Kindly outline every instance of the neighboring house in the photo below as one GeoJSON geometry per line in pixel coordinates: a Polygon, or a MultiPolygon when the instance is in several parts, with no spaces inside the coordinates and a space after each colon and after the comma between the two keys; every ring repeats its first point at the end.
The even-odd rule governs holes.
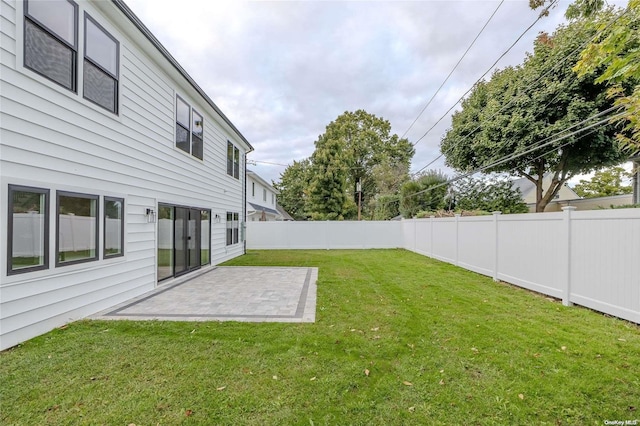
{"type": "MultiPolygon", "coordinates": [[[[535,212],[536,196],[536,187],[534,183],[525,178],[513,180],[512,187],[520,190],[523,200],[528,206],[531,212],[535,212]]],[[[581,198],[569,186],[565,184],[556,195],[552,201],[560,201],[577,199],[581,198]]],[[[547,189],[551,186],[552,174],[548,173],[543,177],[543,188],[546,194],[547,189]]]]}
{"type": "Polygon", "coordinates": [[[278,191],[253,171],[247,169],[247,193],[246,197],[247,203],[247,221],[269,221],[284,220],[284,216],[278,211],[277,199],[278,191]]]}
{"type": "Polygon", "coordinates": [[[253,149],[247,140],[122,1],[51,0],[45,1],[0,0],[1,11],[0,136],[0,236],[0,349],[4,349],[73,320],[82,318],[144,293],[181,276],[243,254],[242,222],[245,216],[245,154],[253,149]]]}

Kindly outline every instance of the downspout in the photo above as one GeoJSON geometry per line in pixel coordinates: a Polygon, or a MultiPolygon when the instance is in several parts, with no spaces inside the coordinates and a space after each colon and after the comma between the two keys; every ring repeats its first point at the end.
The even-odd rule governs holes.
{"type": "Polygon", "coordinates": [[[244,178],[243,187],[244,187],[243,192],[242,198],[243,218],[243,237],[244,235],[243,242],[243,254],[246,254],[246,244],[247,234],[246,230],[247,214],[246,200],[247,182],[247,151],[245,151],[244,158],[244,171],[243,176],[244,174],[243,180],[244,178]]]}

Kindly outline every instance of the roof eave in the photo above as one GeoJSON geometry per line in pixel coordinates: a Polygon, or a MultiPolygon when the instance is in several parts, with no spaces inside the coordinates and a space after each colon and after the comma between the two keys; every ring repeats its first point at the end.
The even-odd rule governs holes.
{"type": "Polygon", "coordinates": [[[255,150],[249,142],[228,118],[217,106],[213,101],[168,51],[142,22],[124,2],[123,0],[112,0],[113,3],[138,29],[158,50],[185,79],[225,122],[248,147],[248,152],[255,150]]]}

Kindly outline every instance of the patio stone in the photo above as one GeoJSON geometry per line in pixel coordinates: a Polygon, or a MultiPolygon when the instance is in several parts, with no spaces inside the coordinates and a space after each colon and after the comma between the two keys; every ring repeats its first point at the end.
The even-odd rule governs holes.
{"type": "Polygon", "coordinates": [[[138,320],[207,321],[284,322],[315,322],[317,268],[295,267],[213,267],[198,274],[172,280],[141,296],[96,314],[91,318],[113,320],[121,319],[138,320]]]}

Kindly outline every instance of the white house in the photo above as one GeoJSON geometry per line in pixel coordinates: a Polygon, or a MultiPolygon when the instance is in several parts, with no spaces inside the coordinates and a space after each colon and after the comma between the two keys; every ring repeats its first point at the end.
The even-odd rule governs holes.
{"type": "Polygon", "coordinates": [[[257,174],[251,170],[247,170],[247,185],[246,194],[247,206],[247,221],[268,221],[283,220],[285,216],[278,210],[277,199],[278,191],[274,188],[257,174]]]}
{"type": "Polygon", "coordinates": [[[243,223],[245,212],[245,155],[253,149],[249,142],[121,0],[103,1],[71,0],[0,0],[1,19],[0,120],[0,231],[0,349],[8,348],[63,324],[106,309],[198,269],[207,268],[243,253],[243,223]]]}

